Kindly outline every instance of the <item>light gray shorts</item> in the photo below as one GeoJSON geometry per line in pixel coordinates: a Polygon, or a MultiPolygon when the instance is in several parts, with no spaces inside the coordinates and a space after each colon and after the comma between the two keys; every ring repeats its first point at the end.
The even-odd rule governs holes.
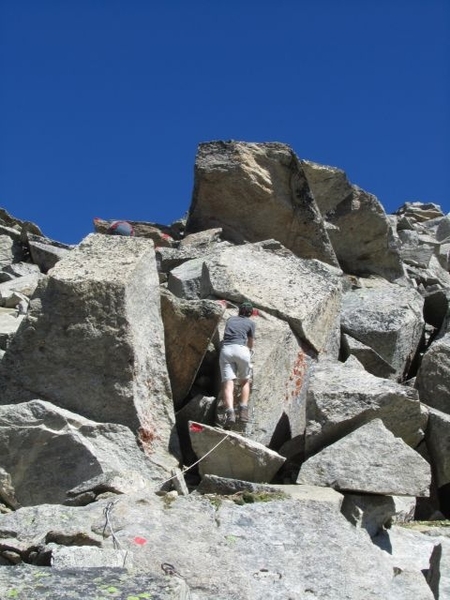
{"type": "Polygon", "coordinates": [[[249,379],[251,375],[251,362],[250,349],[246,346],[234,344],[224,345],[223,344],[219,359],[219,363],[221,374],[221,378],[222,382],[237,379],[242,380],[249,379]]]}

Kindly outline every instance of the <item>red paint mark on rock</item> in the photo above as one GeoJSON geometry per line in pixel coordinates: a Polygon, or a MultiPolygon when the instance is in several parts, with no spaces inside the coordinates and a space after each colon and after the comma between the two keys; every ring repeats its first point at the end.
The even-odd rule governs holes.
{"type": "Polygon", "coordinates": [[[190,431],[195,432],[202,432],[204,429],[204,427],[197,423],[191,423],[190,427],[190,431]]]}
{"type": "Polygon", "coordinates": [[[141,546],[145,545],[147,542],[148,541],[144,538],[138,536],[133,538],[134,543],[141,546]]]}

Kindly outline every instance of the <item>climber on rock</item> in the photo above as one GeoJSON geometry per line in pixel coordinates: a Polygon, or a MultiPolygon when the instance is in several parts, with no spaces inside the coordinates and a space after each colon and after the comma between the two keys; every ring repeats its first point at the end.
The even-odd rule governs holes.
{"type": "Polygon", "coordinates": [[[245,424],[248,420],[248,404],[250,392],[251,360],[255,336],[256,324],[249,318],[253,313],[253,305],[247,301],[240,304],[238,316],[232,316],[226,322],[219,361],[222,385],[222,400],[226,410],[226,419],[224,429],[230,429],[236,423],[236,414],[234,408],[234,382],[237,378],[241,385],[241,394],[238,412],[238,420],[245,424]]]}

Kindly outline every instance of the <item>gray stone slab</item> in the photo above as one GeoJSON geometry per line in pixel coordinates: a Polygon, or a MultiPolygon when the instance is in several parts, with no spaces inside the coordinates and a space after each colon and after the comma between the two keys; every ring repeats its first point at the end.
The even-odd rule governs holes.
{"type": "Polygon", "coordinates": [[[285,458],[257,442],[245,438],[232,431],[227,431],[190,421],[189,430],[192,446],[199,459],[199,471],[201,475],[210,474],[253,482],[270,483],[278,470],[285,463],[285,458]]]}

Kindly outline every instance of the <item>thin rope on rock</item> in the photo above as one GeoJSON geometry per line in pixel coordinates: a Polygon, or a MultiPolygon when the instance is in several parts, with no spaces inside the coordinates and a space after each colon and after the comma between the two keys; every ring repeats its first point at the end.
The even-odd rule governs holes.
{"type": "Polygon", "coordinates": [[[106,538],[106,529],[108,526],[113,542],[113,548],[121,552],[123,556],[123,567],[125,567],[126,562],[128,554],[128,551],[123,550],[119,541],[114,531],[111,520],[111,512],[115,505],[115,501],[110,501],[106,506],[103,511],[105,518],[105,523],[102,534],[106,538]]]}
{"type": "MultiPolygon", "coordinates": [[[[202,457],[191,465],[188,466],[181,470],[181,475],[182,475],[190,469],[198,464],[203,460],[210,454],[221,444],[230,436],[230,433],[227,433],[221,440],[202,457]]],[[[165,484],[174,479],[178,477],[177,473],[161,483],[161,487],[165,484]]]]}

